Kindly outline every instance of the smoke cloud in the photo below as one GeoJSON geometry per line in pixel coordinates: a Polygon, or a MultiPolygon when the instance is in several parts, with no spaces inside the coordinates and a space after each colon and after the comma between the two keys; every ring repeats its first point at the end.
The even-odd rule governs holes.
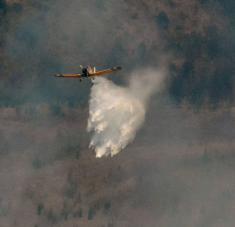
{"type": "Polygon", "coordinates": [[[131,142],[134,140],[137,132],[144,123],[147,108],[150,97],[156,92],[160,91],[162,87],[162,83],[165,75],[164,71],[149,69],[147,70],[142,70],[132,73],[129,83],[126,87],[122,87],[115,84],[111,81],[104,78],[99,78],[95,79],[91,92],[89,104],[89,116],[87,130],[93,133],[90,143],[90,147],[94,148],[97,158],[110,155],[113,156],[117,154],[131,142]]]}

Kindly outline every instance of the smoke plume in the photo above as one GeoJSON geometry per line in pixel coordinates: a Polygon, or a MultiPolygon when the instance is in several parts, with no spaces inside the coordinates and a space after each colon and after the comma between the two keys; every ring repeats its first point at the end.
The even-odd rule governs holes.
{"type": "Polygon", "coordinates": [[[113,156],[117,154],[131,142],[133,141],[138,130],[143,125],[148,104],[150,98],[154,93],[159,91],[162,86],[162,82],[164,77],[164,72],[150,69],[132,73],[129,83],[126,87],[122,87],[115,84],[111,81],[104,78],[99,78],[95,79],[91,92],[89,104],[89,116],[87,130],[93,133],[90,143],[90,147],[95,149],[96,157],[108,156],[109,155],[113,156]]]}

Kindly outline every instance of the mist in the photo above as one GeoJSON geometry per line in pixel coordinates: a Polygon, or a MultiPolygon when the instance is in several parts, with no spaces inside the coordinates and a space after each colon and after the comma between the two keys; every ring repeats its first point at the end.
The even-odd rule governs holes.
{"type": "Polygon", "coordinates": [[[162,89],[163,84],[164,72],[152,69],[144,69],[131,73],[129,84],[125,87],[119,86],[104,78],[99,78],[95,79],[91,92],[89,103],[89,113],[88,126],[87,128],[88,132],[93,132],[90,144],[90,147],[94,148],[96,153],[96,157],[100,157],[109,155],[114,156],[127,146],[131,142],[133,141],[137,132],[143,124],[144,122],[149,100],[152,95],[162,89]]]}

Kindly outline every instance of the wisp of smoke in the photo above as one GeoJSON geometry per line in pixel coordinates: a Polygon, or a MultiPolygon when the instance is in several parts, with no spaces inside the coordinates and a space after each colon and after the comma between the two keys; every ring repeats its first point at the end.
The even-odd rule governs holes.
{"type": "Polygon", "coordinates": [[[155,92],[160,91],[164,77],[164,73],[165,72],[151,69],[147,69],[132,73],[128,86],[122,87],[115,84],[111,81],[104,78],[96,78],[92,87],[89,104],[89,116],[87,130],[93,134],[90,143],[90,148],[94,148],[97,157],[107,156],[109,155],[114,156],[127,146],[130,142],[134,140],[136,133],[144,123],[146,111],[149,99],[155,92]]]}

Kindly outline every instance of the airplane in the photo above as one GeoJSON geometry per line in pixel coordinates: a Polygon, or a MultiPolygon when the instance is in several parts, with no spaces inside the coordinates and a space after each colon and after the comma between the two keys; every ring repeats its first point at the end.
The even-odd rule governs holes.
{"type": "Polygon", "coordinates": [[[80,74],[74,73],[76,74],[55,74],[54,76],[62,78],[79,78],[81,83],[83,78],[89,78],[94,79],[94,77],[103,75],[111,73],[118,71],[122,69],[123,68],[119,66],[97,71],[95,67],[90,67],[92,66],[83,67],[81,64],[80,67],[82,69],[82,73],[80,74]]]}

